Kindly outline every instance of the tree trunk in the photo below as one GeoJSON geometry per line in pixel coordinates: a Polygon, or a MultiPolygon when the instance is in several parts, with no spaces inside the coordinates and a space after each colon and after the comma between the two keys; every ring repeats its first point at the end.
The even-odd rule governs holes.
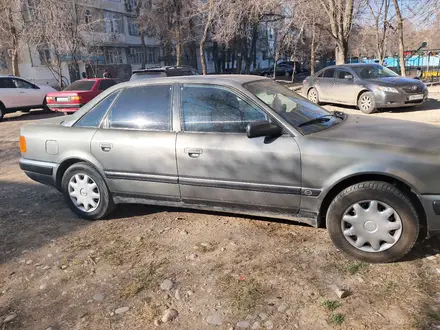
{"type": "Polygon", "coordinates": [[[181,61],[182,47],[180,40],[179,40],[176,45],[176,65],[179,66],[181,65],[181,61]]]}
{"type": "Polygon", "coordinates": [[[213,42],[213,53],[214,67],[215,73],[218,73],[220,71],[219,66],[220,68],[219,50],[218,44],[217,42],[213,42]]]}
{"type": "Polygon", "coordinates": [[[401,14],[399,5],[398,0],[393,0],[398,21],[399,42],[399,55],[400,61],[399,59],[400,65],[400,72],[402,76],[406,76],[405,62],[404,53],[405,48],[404,45],[404,38],[403,23],[403,19],[402,14],[401,14]]]}
{"type": "Polygon", "coordinates": [[[340,40],[339,42],[338,40],[335,50],[335,55],[336,63],[337,65],[344,64],[345,64],[348,52],[348,42],[344,40],[340,40]]]}
{"type": "Polygon", "coordinates": [[[206,38],[205,41],[202,37],[202,39],[200,42],[200,56],[202,68],[202,74],[205,75],[207,74],[206,60],[205,53],[205,44],[206,38]]]}
{"type": "Polygon", "coordinates": [[[146,67],[147,59],[147,47],[145,41],[145,33],[143,32],[141,32],[140,35],[142,47],[143,53],[143,58],[141,66],[142,70],[143,69],[146,67]]]}
{"type": "Polygon", "coordinates": [[[313,75],[314,75],[315,71],[315,61],[316,63],[315,54],[315,48],[316,30],[316,26],[314,23],[312,26],[312,35],[310,53],[310,74],[313,75]]]}
{"type": "Polygon", "coordinates": [[[12,64],[12,72],[14,76],[19,76],[18,57],[18,45],[17,38],[18,40],[17,31],[15,27],[13,18],[12,13],[12,9],[8,8],[8,22],[10,29],[11,36],[12,42],[12,60],[11,58],[12,64]]]}

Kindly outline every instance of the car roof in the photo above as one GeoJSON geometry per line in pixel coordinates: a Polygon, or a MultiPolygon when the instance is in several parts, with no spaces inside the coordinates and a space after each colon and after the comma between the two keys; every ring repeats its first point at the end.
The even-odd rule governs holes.
{"type": "Polygon", "coordinates": [[[327,67],[324,69],[333,68],[338,68],[355,67],[374,66],[376,66],[381,65],[377,63],[346,63],[348,64],[335,65],[327,67]]]}
{"type": "Polygon", "coordinates": [[[171,83],[192,83],[209,84],[232,85],[241,85],[248,82],[260,80],[269,79],[265,77],[254,75],[246,75],[221,74],[217,75],[200,75],[186,76],[164,77],[160,77],[152,79],[141,80],[137,80],[124,82],[117,85],[121,88],[126,87],[130,87],[138,85],[156,84],[171,83]]]}
{"type": "Polygon", "coordinates": [[[196,70],[189,66],[163,66],[161,67],[152,67],[143,69],[133,70],[133,74],[137,73],[152,72],[162,72],[170,70],[196,70]]]}

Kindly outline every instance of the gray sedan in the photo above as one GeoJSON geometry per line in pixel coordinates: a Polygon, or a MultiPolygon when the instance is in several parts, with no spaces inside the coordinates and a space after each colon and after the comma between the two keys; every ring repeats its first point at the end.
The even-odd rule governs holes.
{"type": "Polygon", "coordinates": [[[348,64],[328,67],[309,77],[304,80],[302,92],[311,101],[318,104],[322,102],[350,105],[356,105],[363,113],[368,114],[375,112],[379,109],[388,108],[408,107],[421,104],[427,99],[428,93],[427,86],[420,81],[415,79],[402,77],[389,69],[377,64],[348,64]]]}
{"type": "Polygon", "coordinates": [[[439,130],[436,126],[363,116],[350,116],[337,112],[331,113],[266,77],[228,75],[163,78],[118,84],[108,89],[71,116],[54,118],[23,126],[21,130],[20,145],[21,152],[20,167],[33,180],[54,186],[63,193],[67,204],[80,217],[91,220],[104,218],[120,203],[140,203],[237,213],[301,221],[316,227],[326,226],[335,245],[350,256],[369,262],[388,262],[403,257],[413,246],[419,237],[424,238],[440,230],[440,163],[439,130]]]}

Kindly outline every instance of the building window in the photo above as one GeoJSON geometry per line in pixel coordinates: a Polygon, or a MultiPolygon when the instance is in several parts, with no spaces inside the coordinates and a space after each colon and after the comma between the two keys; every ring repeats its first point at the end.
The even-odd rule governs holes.
{"type": "Polygon", "coordinates": [[[8,68],[7,64],[7,60],[6,53],[1,51],[0,52],[0,69],[6,69],[8,68]]]}
{"type": "Polygon", "coordinates": [[[159,48],[157,47],[147,47],[147,63],[151,64],[152,63],[158,63],[159,61],[159,48]]]}
{"type": "Polygon", "coordinates": [[[129,35],[134,36],[138,36],[140,35],[139,31],[138,26],[134,18],[130,17],[128,19],[128,29],[129,35]]]}
{"type": "Polygon", "coordinates": [[[49,48],[45,47],[38,49],[38,53],[40,62],[40,64],[45,65],[51,63],[51,56],[49,48]]]}
{"type": "Polygon", "coordinates": [[[143,64],[144,62],[144,53],[142,47],[130,47],[129,50],[129,63],[132,64],[143,64]]]}
{"type": "Polygon", "coordinates": [[[123,33],[122,17],[119,14],[107,11],[104,12],[105,29],[107,33],[112,33],[116,34],[123,33]]]}
{"type": "Polygon", "coordinates": [[[112,48],[108,47],[110,48],[105,48],[104,51],[106,64],[122,64],[123,62],[122,53],[121,48],[112,48]]]}
{"type": "Polygon", "coordinates": [[[126,10],[129,12],[131,12],[135,10],[137,5],[137,1],[135,0],[126,0],[124,1],[126,8],[126,10]]]}
{"type": "Polygon", "coordinates": [[[91,23],[92,19],[91,11],[87,9],[85,11],[85,23],[87,24],[91,23]]]}

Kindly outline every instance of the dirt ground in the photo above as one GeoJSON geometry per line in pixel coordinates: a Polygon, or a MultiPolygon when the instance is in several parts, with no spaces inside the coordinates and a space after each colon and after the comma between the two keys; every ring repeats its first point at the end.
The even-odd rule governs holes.
{"type": "MultiPolygon", "coordinates": [[[[32,182],[18,168],[19,155],[17,143],[20,126],[48,116],[34,110],[29,114],[8,115],[0,125],[0,329],[187,329],[393,329],[440,329],[440,240],[436,238],[420,243],[405,260],[391,264],[372,265],[349,260],[332,245],[325,229],[316,229],[300,224],[234,215],[123,204],[108,220],[89,222],[77,218],[68,208],[57,190],[32,182]],[[338,298],[335,289],[345,289],[348,297],[338,298]]],[[[440,94],[433,90],[430,101],[422,107],[410,110],[380,113],[374,115],[440,124],[440,94]]],[[[358,114],[357,109],[341,108],[346,112],[358,114]]]]}

